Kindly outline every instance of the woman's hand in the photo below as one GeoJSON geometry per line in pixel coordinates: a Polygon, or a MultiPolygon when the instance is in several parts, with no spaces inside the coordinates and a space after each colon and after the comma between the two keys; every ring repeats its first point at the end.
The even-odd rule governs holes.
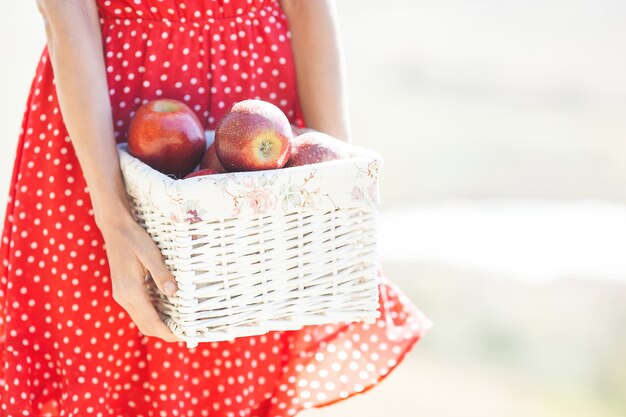
{"type": "Polygon", "coordinates": [[[99,226],[103,234],[110,270],[112,285],[112,295],[114,300],[127,311],[133,321],[144,335],[157,337],[169,342],[180,341],[160,318],[150,299],[145,278],[148,271],[160,290],[167,295],[173,295],[178,289],[174,277],[163,261],[160,251],[147,232],[131,218],[126,215],[122,221],[116,220],[112,222],[101,221],[99,226]]]}

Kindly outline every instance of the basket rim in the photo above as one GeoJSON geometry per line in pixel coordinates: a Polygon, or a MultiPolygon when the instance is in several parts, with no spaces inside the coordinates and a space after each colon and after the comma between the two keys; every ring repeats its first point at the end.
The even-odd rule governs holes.
{"type": "Polygon", "coordinates": [[[350,144],[352,150],[351,157],[313,164],[275,169],[233,172],[179,179],[165,174],[151,167],[128,152],[128,144],[124,142],[117,145],[121,168],[128,194],[137,199],[136,203],[157,208],[176,223],[180,221],[186,223],[204,219],[200,212],[211,213],[211,218],[222,218],[245,217],[306,210],[324,211],[358,207],[376,207],[380,202],[378,174],[383,158],[376,152],[350,144]]]}

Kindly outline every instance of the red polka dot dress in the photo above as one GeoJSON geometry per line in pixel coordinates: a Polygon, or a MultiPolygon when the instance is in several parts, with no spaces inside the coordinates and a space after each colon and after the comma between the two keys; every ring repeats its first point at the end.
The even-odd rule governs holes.
{"type": "MultiPolygon", "coordinates": [[[[380,317],[375,324],[353,323],[305,327],[301,330],[276,332],[224,342],[204,343],[189,350],[183,342],[170,344],[142,335],[126,313],[113,299],[103,239],[95,224],[90,199],[83,175],[60,114],[48,52],[44,50],[31,88],[18,145],[0,248],[0,416],[136,417],[179,416],[270,417],[292,416],[302,409],[327,405],[371,388],[389,374],[431,324],[391,281],[380,275],[380,317]]],[[[140,103],[161,97],[182,100],[192,108],[208,129],[213,129],[230,104],[248,98],[260,98],[278,105],[294,124],[302,125],[294,74],[287,19],[276,0],[99,0],[103,46],[117,142],[125,141],[129,121],[140,103]]]]}

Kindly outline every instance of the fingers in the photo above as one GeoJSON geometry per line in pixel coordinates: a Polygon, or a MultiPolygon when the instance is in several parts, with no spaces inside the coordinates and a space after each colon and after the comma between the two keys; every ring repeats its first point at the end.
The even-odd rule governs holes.
{"type": "Polygon", "coordinates": [[[178,342],[180,340],[161,319],[151,302],[144,286],[143,297],[138,294],[131,305],[128,311],[131,318],[137,325],[141,333],[147,336],[157,337],[167,342],[178,342]]]}
{"type": "Polygon", "coordinates": [[[164,262],[160,251],[156,245],[145,231],[144,233],[144,239],[138,247],[138,256],[145,268],[149,271],[152,278],[159,289],[165,294],[170,296],[175,294],[178,289],[177,283],[173,275],[164,262]]]}
{"type": "Polygon", "coordinates": [[[177,336],[173,334],[169,328],[161,319],[151,301],[146,287],[142,281],[136,280],[127,280],[125,288],[121,288],[117,285],[113,284],[113,299],[126,310],[135,324],[143,335],[157,337],[167,342],[176,342],[181,341],[177,336]]]}

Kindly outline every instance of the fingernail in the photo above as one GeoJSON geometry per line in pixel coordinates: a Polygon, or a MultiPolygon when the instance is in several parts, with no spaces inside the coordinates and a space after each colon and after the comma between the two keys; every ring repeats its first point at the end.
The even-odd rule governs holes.
{"type": "Polygon", "coordinates": [[[165,293],[168,295],[172,295],[176,292],[177,288],[177,286],[175,282],[173,281],[168,281],[164,286],[165,293]]]}

